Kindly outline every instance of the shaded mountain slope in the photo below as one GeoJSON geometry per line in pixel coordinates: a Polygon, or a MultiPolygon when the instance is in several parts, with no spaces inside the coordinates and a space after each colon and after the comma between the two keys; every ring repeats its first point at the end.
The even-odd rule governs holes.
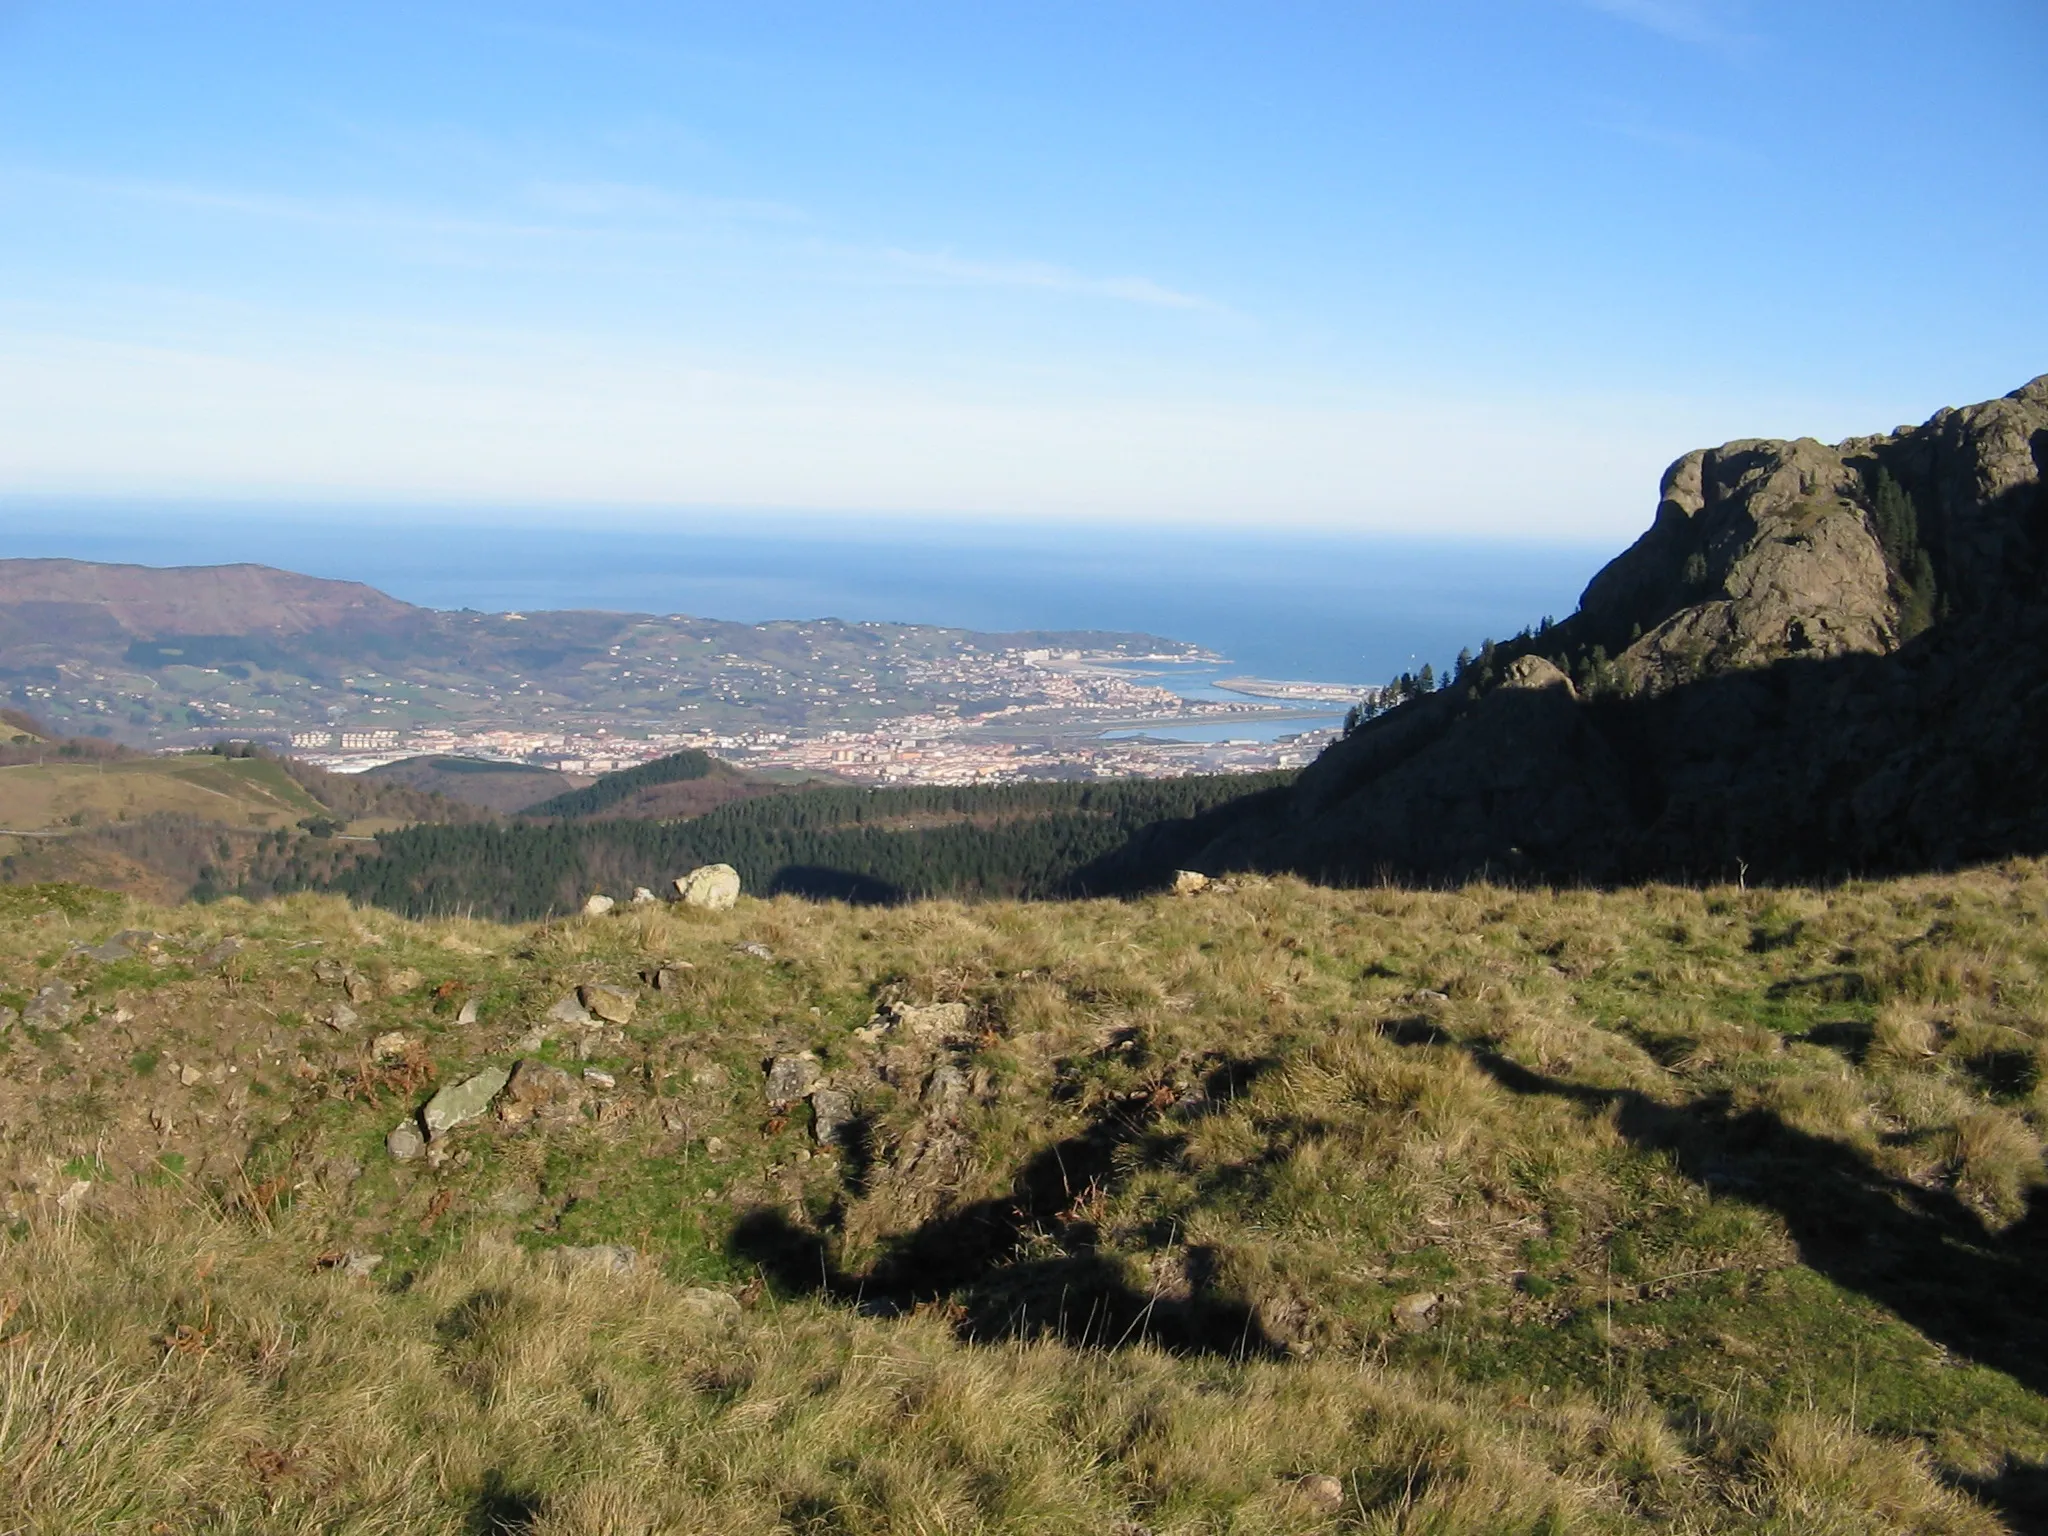
{"type": "Polygon", "coordinates": [[[1152,830],[1101,873],[1131,884],[1159,878],[1171,867],[1290,869],[1324,879],[1453,879],[1477,873],[1541,880],[1811,876],[1935,867],[2048,848],[2048,518],[2041,478],[2048,461],[2048,377],[1999,400],[1938,414],[1923,426],[1840,443],[1745,441],[1686,455],[1667,472],[1654,525],[1592,581],[1571,618],[1469,657],[1451,682],[1363,721],[1305,772],[1291,794],[1245,802],[1198,823],[1152,830]]]}

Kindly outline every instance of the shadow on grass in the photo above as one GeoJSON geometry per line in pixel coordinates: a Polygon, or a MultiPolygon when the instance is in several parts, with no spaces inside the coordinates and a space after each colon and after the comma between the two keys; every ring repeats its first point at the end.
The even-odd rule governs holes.
{"type": "Polygon", "coordinates": [[[893,1309],[940,1303],[953,1310],[960,1337],[972,1341],[1052,1337],[1083,1348],[1115,1349],[1143,1341],[1180,1352],[1251,1358],[1281,1354],[1246,1301],[1229,1293],[1214,1250],[1200,1246],[1172,1249],[1173,1231],[1151,1234],[1162,1274],[1148,1285],[1135,1283],[1129,1262],[1105,1249],[1088,1209],[1144,1169],[1174,1160],[1185,1141],[1185,1126],[1247,1088],[1275,1062],[1232,1059],[1207,1074],[1202,1093],[1184,1100],[1124,1099],[1091,1119],[1081,1132],[1043,1149],[1024,1162],[1006,1194],[945,1209],[892,1242],[884,1257],[863,1274],[848,1274],[834,1266],[830,1236],[801,1226],[777,1209],[762,1207],[744,1214],[728,1242],[732,1255],[754,1265],[784,1295],[821,1295],[893,1309]]]}
{"type": "MultiPolygon", "coordinates": [[[[2048,1256],[2048,1203],[2036,1192],[2025,1219],[1999,1232],[1950,1191],[1926,1188],[1884,1173],[1850,1146],[1800,1131],[1763,1110],[1738,1110],[1720,1093],[1674,1107],[1633,1090],[1593,1088],[1542,1074],[1484,1048],[1465,1047],[1472,1059],[1509,1092],[1559,1098],[1611,1116],[1622,1137],[1638,1149],[1670,1155],[1685,1174],[1718,1194],[1773,1209],[1785,1223],[1803,1263],[1843,1287],[1866,1296],[1954,1355],[2003,1374],[2031,1392],[2048,1394],[2048,1324],[2040,1304],[2040,1277],[2048,1256]]],[[[2017,1530],[2048,1531],[2048,1468],[2015,1461],[1993,1476],[1958,1479],[1957,1486],[2000,1509],[2017,1530]]]]}

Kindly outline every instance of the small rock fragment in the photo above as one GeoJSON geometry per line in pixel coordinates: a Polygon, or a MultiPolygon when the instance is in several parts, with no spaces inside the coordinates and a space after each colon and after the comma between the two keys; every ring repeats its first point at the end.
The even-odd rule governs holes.
{"type": "Polygon", "coordinates": [[[563,1069],[540,1061],[525,1059],[516,1064],[497,1102],[496,1113],[501,1123],[517,1127],[538,1118],[557,1119],[573,1115],[583,1099],[582,1090],[573,1077],[563,1069]]]}
{"type": "Polygon", "coordinates": [[[687,974],[695,968],[689,961],[671,961],[642,973],[642,979],[657,992],[667,995],[680,992],[686,983],[687,974]]]}
{"type": "Polygon", "coordinates": [[[359,1014],[345,1002],[334,1001],[317,1010],[315,1017],[329,1028],[339,1032],[348,1031],[359,1023],[359,1014]]]}
{"type": "Polygon", "coordinates": [[[581,1028],[591,1028],[598,1022],[578,999],[575,994],[565,994],[545,1014],[548,1020],[581,1028]]]}
{"type": "Polygon", "coordinates": [[[423,982],[424,978],[418,970],[410,967],[405,967],[390,973],[385,979],[383,985],[384,994],[389,997],[398,997],[419,987],[423,982]]]}
{"type": "Polygon", "coordinates": [[[339,1267],[345,1276],[352,1279],[367,1279],[383,1261],[383,1255],[360,1250],[350,1250],[344,1256],[339,1267]]]}
{"type": "Polygon", "coordinates": [[[843,1090],[830,1087],[818,1087],[809,1096],[813,1119],[812,1132],[817,1143],[824,1146],[842,1146],[842,1137],[855,1118],[855,1106],[851,1095],[843,1090]]]}
{"type": "Polygon", "coordinates": [[[640,886],[635,888],[631,900],[631,905],[638,906],[657,904],[659,899],[650,888],[640,886]]]}
{"type": "Polygon", "coordinates": [[[736,946],[733,952],[764,960],[773,960],[774,956],[773,952],[767,945],[754,941],[750,941],[736,946]]]}
{"type": "Polygon", "coordinates": [[[479,1014],[478,1005],[475,998],[465,1000],[455,1019],[456,1025],[474,1025],[478,1020],[479,1014]]]}
{"type": "Polygon", "coordinates": [[[583,905],[582,914],[587,917],[595,917],[602,916],[612,911],[616,904],[613,898],[600,893],[591,895],[583,905]]]}
{"type": "Polygon", "coordinates": [[[1392,1310],[1393,1321],[1398,1328],[1407,1332],[1422,1332],[1432,1326],[1438,1306],[1442,1300],[1441,1293],[1426,1291],[1408,1294],[1396,1301],[1392,1310]]]}
{"type": "Polygon", "coordinates": [[[1344,1507],[1346,1490],[1340,1480],[1327,1474],[1310,1474],[1302,1477],[1296,1482],[1296,1489],[1304,1500],[1323,1513],[1334,1513],[1344,1507]]]}
{"type": "Polygon", "coordinates": [[[878,1032],[901,1028],[920,1038],[953,1039],[967,1037],[969,1016],[965,1002],[954,1001],[919,1005],[898,1002],[882,1004],[869,1022],[868,1029],[878,1032]]]}
{"type": "Polygon", "coordinates": [[[720,863],[697,867],[674,882],[678,900],[684,905],[713,911],[728,910],[734,906],[741,889],[740,877],[732,866],[720,863]]]}
{"type": "Polygon", "coordinates": [[[705,1143],[705,1151],[708,1156],[714,1159],[722,1158],[727,1149],[727,1145],[723,1138],[716,1136],[708,1137],[705,1143]]]}
{"type": "Polygon", "coordinates": [[[1190,894],[1200,891],[1209,885],[1210,879],[1206,874],[1191,870],[1176,870],[1173,875],[1172,889],[1175,894],[1190,894]]]}
{"type": "Polygon", "coordinates": [[[579,988],[578,997],[587,1013],[605,1022],[622,1025],[631,1022],[636,1009],[636,1000],[632,994],[621,988],[607,985],[591,984],[579,988]]]}
{"type": "Polygon", "coordinates": [[[392,1031],[376,1036],[372,1043],[372,1056],[381,1061],[391,1061],[403,1059],[409,1050],[420,1043],[419,1038],[401,1031],[392,1031]]]}
{"type": "Polygon", "coordinates": [[[61,980],[50,983],[39,990],[22,1011],[21,1018],[26,1025],[43,1029],[62,1029],[68,1027],[76,1013],[72,988],[61,980]]]}
{"type": "Polygon", "coordinates": [[[350,1003],[361,1005],[373,1001],[375,997],[375,987],[370,978],[360,972],[351,969],[345,972],[342,982],[345,997],[350,1003]]]}
{"type": "Polygon", "coordinates": [[[4,1034],[19,1021],[20,1015],[13,1009],[9,1007],[0,1007],[0,1034],[4,1034]]]}
{"type": "Polygon", "coordinates": [[[396,1125],[387,1135],[386,1142],[387,1152],[395,1162],[410,1162],[422,1156],[426,1149],[425,1138],[413,1120],[409,1118],[396,1125]]]}
{"type": "Polygon", "coordinates": [[[511,1073],[505,1068],[492,1066],[459,1083],[443,1088],[429,1100],[421,1116],[429,1139],[438,1140],[454,1128],[482,1115],[492,1100],[508,1083],[511,1073]]]}
{"type": "Polygon", "coordinates": [[[613,1074],[603,1069],[595,1067],[584,1067],[583,1076],[586,1082],[599,1089],[611,1090],[616,1088],[616,1080],[613,1074]]]}
{"type": "Polygon", "coordinates": [[[199,958],[196,964],[201,970],[216,970],[241,953],[247,947],[244,940],[236,936],[230,936],[223,939],[199,958]]]}
{"type": "Polygon", "coordinates": [[[767,1069],[766,1096],[771,1106],[785,1108],[806,1096],[817,1083],[822,1074],[815,1056],[808,1052],[774,1058],[767,1069]]]}
{"type": "Polygon", "coordinates": [[[315,980],[324,984],[337,985],[343,982],[347,974],[346,969],[341,963],[331,958],[324,957],[315,961],[311,971],[315,980]]]}

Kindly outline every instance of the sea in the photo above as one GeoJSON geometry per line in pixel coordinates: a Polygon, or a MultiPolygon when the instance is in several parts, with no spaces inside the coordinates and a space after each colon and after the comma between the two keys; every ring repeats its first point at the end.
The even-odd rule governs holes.
{"type": "Polygon", "coordinates": [[[746,622],[823,618],[958,626],[982,631],[1081,630],[1140,632],[1198,644],[1221,660],[1150,669],[1158,681],[1191,697],[1236,697],[1214,687],[1230,675],[1365,688],[1430,662],[1441,672],[1461,649],[1567,613],[1612,546],[1520,540],[1480,541],[1268,528],[809,516],[729,510],[664,514],[483,513],[474,508],[112,504],[18,498],[0,500],[0,557],[53,556],[165,566],[252,561],[322,577],[361,581],[415,605],[494,612],[574,608],[691,615],[746,622]]]}

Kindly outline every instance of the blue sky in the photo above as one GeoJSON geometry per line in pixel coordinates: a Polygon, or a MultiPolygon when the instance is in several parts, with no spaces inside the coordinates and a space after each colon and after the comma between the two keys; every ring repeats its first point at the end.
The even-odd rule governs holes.
{"type": "Polygon", "coordinates": [[[0,492],[559,508],[626,518],[703,505],[1002,518],[1157,520],[1523,538],[1620,538],[1647,520],[1660,467],[1688,447],[1738,436],[1868,432],[2012,388],[2048,367],[2040,262],[2048,213],[2048,11],[2033,0],[1761,5],[1728,0],[1449,0],[1420,4],[623,5],[0,3],[0,492]]]}

